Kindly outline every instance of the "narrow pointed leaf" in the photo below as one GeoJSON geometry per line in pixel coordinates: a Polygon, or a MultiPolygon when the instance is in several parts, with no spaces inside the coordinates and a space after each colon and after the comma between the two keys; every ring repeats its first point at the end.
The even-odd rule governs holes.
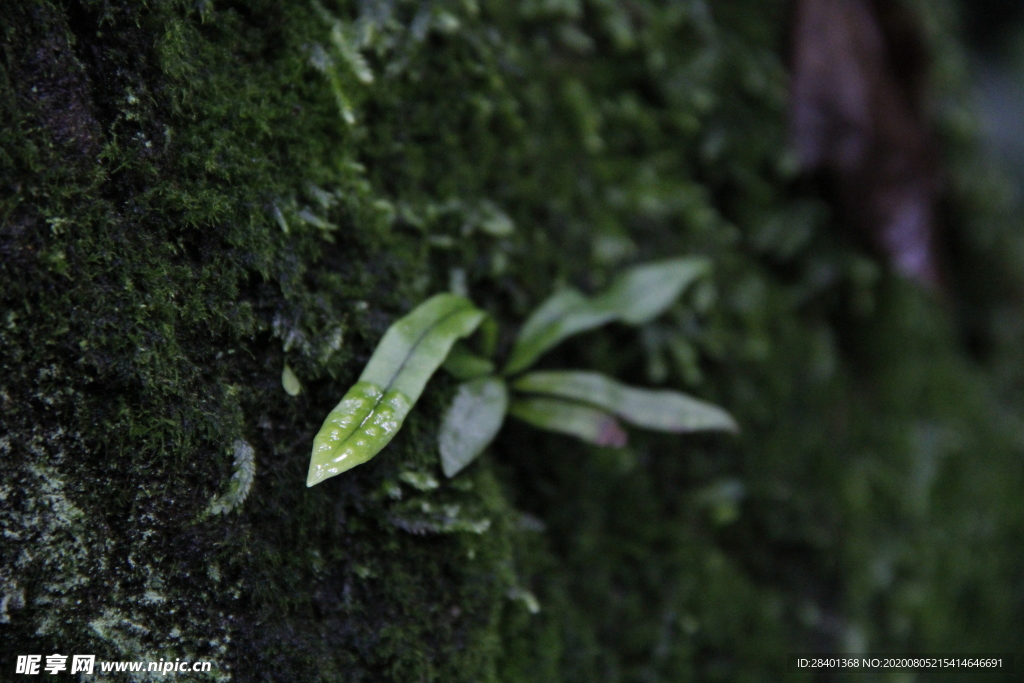
{"type": "Polygon", "coordinates": [[[300,381],[289,366],[285,363],[281,378],[282,385],[287,394],[291,396],[297,396],[302,390],[302,386],[300,381]]]}
{"type": "Polygon", "coordinates": [[[612,312],[618,320],[631,325],[637,325],[649,322],[666,310],[683,292],[693,282],[710,271],[710,264],[706,259],[698,257],[685,257],[634,267],[619,277],[607,291],[593,300],[592,305],[594,309],[612,312]]]}
{"type": "Polygon", "coordinates": [[[648,322],[664,312],[692,282],[710,270],[709,261],[698,257],[687,257],[634,267],[618,278],[608,290],[591,300],[575,290],[567,289],[554,295],[542,304],[524,325],[516,341],[504,371],[506,375],[514,374],[528,368],[545,352],[570,336],[599,327],[613,321],[636,325],[648,322]]]}
{"type": "Polygon", "coordinates": [[[401,427],[406,416],[421,394],[427,382],[445,359],[455,341],[472,333],[485,316],[468,299],[451,294],[439,294],[423,303],[388,329],[357,382],[328,416],[315,438],[306,485],[311,486],[369,460],[387,445],[401,427]]]}
{"type": "Polygon", "coordinates": [[[536,427],[577,437],[587,442],[602,446],[623,447],[627,441],[627,435],[613,416],[601,410],[579,403],[549,398],[531,398],[513,401],[509,409],[509,414],[536,427]]]}
{"type": "Polygon", "coordinates": [[[559,372],[533,372],[518,379],[513,386],[517,390],[529,393],[542,394],[588,403],[608,411],[634,425],[654,430],[671,432],[718,431],[736,432],[739,428],[731,415],[717,406],[676,391],[643,389],[627,386],[599,373],[563,371],[559,372]]]}
{"type": "Polygon", "coordinates": [[[442,423],[439,435],[439,446],[443,471],[448,478],[452,477],[468,465],[491,443],[503,424],[508,405],[508,394],[505,382],[499,378],[491,376],[479,378],[461,385],[442,423]]]}
{"type": "Polygon", "coordinates": [[[471,352],[462,342],[454,345],[442,367],[459,380],[468,380],[494,373],[495,369],[494,363],[471,352]]]}
{"type": "Polygon", "coordinates": [[[516,373],[532,365],[542,354],[562,341],[572,335],[595,328],[614,320],[614,312],[593,310],[590,300],[574,289],[565,289],[545,301],[525,323],[516,341],[504,371],[506,375],[516,373]]]}

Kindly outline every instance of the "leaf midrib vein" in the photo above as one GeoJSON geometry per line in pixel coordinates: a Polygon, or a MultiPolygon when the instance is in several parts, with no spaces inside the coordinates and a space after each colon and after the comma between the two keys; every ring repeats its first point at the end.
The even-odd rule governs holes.
{"type": "Polygon", "coordinates": [[[469,309],[461,308],[455,310],[441,318],[434,324],[430,326],[421,334],[417,337],[411,346],[409,352],[403,360],[389,381],[386,387],[382,387],[381,394],[368,414],[359,424],[345,441],[346,442],[360,430],[365,423],[373,417],[385,394],[389,391],[400,374],[417,348],[423,340],[431,331],[445,322],[454,316],[463,312],[469,309]]]}

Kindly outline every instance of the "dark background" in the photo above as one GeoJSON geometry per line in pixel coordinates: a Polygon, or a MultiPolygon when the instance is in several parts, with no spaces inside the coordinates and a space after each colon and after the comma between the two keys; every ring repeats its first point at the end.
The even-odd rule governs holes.
{"type": "MultiPolygon", "coordinates": [[[[1018,189],[1024,181],[1024,64],[1024,4],[1013,0],[980,0],[963,3],[963,26],[968,45],[972,52],[972,71],[976,100],[990,152],[1012,174],[1018,189]]],[[[1019,190],[1015,199],[1019,208],[1019,190]]]]}

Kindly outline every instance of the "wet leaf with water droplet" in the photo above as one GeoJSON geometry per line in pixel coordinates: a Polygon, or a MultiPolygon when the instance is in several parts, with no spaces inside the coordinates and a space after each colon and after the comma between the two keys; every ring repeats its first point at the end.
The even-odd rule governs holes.
{"type": "Polygon", "coordinates": [[[486,315],[465,298],[450,294],[439,294],[423,303],[388,329],[357,382],[328,416],[315,438],[306,485],[311,486],[369,460],[387,445],[401,427],[407,414],[420,396],[427,382],[445,359],[455,341],[472,333],[486,315]]]}

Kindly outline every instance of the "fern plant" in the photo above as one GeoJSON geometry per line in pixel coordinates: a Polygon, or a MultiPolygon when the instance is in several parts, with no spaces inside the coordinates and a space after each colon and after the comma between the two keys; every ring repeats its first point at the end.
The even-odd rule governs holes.
{"type": "Polygon", "coordinates": [[[620,420],[642,428],[670,432],[737,431],[737,424],[725,410],[677,391],[632,388],[600,373],[573,370],[527,372],[544,353],[569,337],[616,321],[634,326],[649,323],[668,308],[688,286],[711,270],[707,260],[690,256],[639,266],[626,271],[604,292],[590,299],[575,289],[565,289],[548,298],[525,322],[501,371],[489,356],[493,356],[497,331],[494,321],[465,297],[442,293],[427,300],[388,329],[356,384],[345,395],[327,417],[315,439],[306,486],[314,485],[371,459],[393,439],[432,375],[442,367],[462,381],[438,433],[440,458],[443,472],[451,478],[475,459],[494,439],[509,415],[546,430],[568,434],[594,444],[621,447],[628,441],[620,420]],[[484,338],[483,355],[476,354],[459,341],[479,330],[484,338]]]}

